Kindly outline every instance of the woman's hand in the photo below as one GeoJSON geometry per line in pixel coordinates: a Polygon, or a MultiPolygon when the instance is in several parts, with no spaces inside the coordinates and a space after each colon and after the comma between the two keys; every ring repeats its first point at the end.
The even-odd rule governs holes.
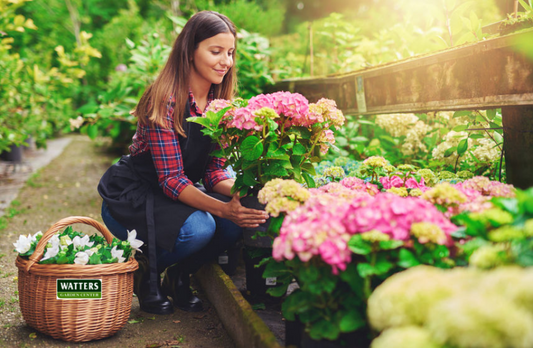
{"type": "Polygon", "coordinates": [[[226,203],[226,208],[227,208],[223,217],[233,222],[239,226],[245,228],[252,228],[257,227],[261,224],[264,223],[269,216],[265,211],[247,208],[241,205],[240,200],[239,194],[237,193],[233,195],[231,202],[226,203]]]}

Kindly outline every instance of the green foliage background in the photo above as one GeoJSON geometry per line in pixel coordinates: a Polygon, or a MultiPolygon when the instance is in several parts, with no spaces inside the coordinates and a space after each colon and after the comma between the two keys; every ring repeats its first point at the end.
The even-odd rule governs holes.
{"type": "Polygon", "coordinates": [[[94,138],[100,135],[111,136],[115,149],[123,153],[135,129],[135,119],[129,115],[147,85],[151,83],[165,62],[169,48],[187,19],[199,10],[215,10],[231,18],[239,29],[237,65],[239,80],[239,96],[247,98],[264,92],[275,80],[301,76],[322,75],[341,73],[434,51],[482,39],[481,26],[503,19],[509,10],[504,0],[432,0],[424,2],[413,0],[332,0],[327,2],[315,0],[165,0],[0,0],[2,8],[0,17],[1,63],[0,151],[5,150],[12,144],[21,144],[29,134],[37,138],[39,144],[45,144],[44,140],[57,134],[74,130],[82,123],[81,130],[94,138]],[[36,29],[17,30],[13,23],[20,16],[34,21],[36,29]],[[63,46],[67,59],[58,55],[57,46],[63,46]],[[93,35],[82,42],[82,31],[93,35]],[[71,126],[68,120],[75,120],[79,116],[83,117],[71,126]],[[311,48],[313,52],[312,66],[310,55],[311,48]]]}

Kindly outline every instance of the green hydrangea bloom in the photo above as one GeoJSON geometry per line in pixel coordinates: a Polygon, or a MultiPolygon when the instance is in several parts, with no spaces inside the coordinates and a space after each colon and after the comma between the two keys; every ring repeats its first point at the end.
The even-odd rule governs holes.
{"type": "Polygon", "coordinates": [[[429,169],[421,169],[417,171],[417,174],[421,175],[424,179],[426,186],[432,186],[436,184],[437,182],[437,178],[433,171],[429,169]]]}
{"type": "Polygon", "coordinates": [[[350,159],[347,157],[338,157],[334,160],[333,165],[336,166],[342,167],[346,165],[350,159]]]}
{"type": "Polygon", "coordinates": [[[475,267],[482,269],[489,269],[506,264],[509,260],[508,249],[505,244],[491,244],[489,245],[485,245],[481,247],[473,252],[469,259],[469,264],[475,267]]]}
{"type": "Polygon", "coordinates": [[[323,176],[326,177],[330,177],[334,179],[341,179],[345,177],[346,176],[343,168],[338,166],[332,166],[334,167],[330,167],[324,170],[323,176]]]}
{"type": "Polygon", "coordinates": [[[529,237],[533,237],[533,219],[530,219],[526,221],[524,225],[524,232],[525,236],[529,238],[529,237]]]}
{"type": "Polygon", "coordinates": [[[412,165],[408,164],[402,164],[397,166],[397,169],[403,171],[414,171],[415,169],[416,168],[412,165]]]}
{"type": "Polygon", "coordinates": [[[373,242],[387,241],[390,240],[390,236],[377,230],[372,230],[367,232],[361,233],[361,238],[366,241],[373,242]]]}
{"type": "Polygon", "coordinates": [[[518,306],[526,309],[531,313],[533,313],[533,291],[531,291],[531,284],[533,284],[533,268],[523,268],[515,265],[498,267],[485,273],[485,277],[481,278],[477,288],[481,295],[486,293],[491,294],[496,294],[511,301],[518,306]]]}
{"type": "Polygon", "coordinates": [[[395,173],[397,170],[397,168],[391,165],[388,165],[384,167],[384,170],[389,173],[395,173]]]}
{"type": "Polygon", "coordinates": [[[525,234],[523,230],[514,226],[507,225],[498,228],[489,232],[488,235],[489,240],[496,242],[505,242],[520,239],[525,239],[525,234]]]}
{"type": "Polygon", "coordinates": [[[474,177],[474,173],[464,170],[466,171],[461,171],[457,172],[457,177],[461,179],[470,179],[474,177]]]}
{"type": "Polygon", "coordinates": [[[435,304],[430,312],[425,326],[431,334],[434,340],[440,344],[455,347],[475,347],[494,348],[517,347],[533,347],[533,315],[524,309],[513,304],[509,299],[497,294],[487,294],[481,295],[475,291],[467,291],[435,304]]]}
{"type": "Polygon", "coordinates": [[[470,218],[481,222],[488,227],[491,225],[497,227],[503,225],[512,223],[514,219],[512,214],[497,207],[487,209],[481,212],[477,213],[471,213],[470,218]]]}
{"type": "Polygon", "coordinates": [[[418,223],[413,223],[411,226],[411,234],[416,238],[417,238],[420,243],[424,243],[431,242],[437,244],[445,244],[447,238],[445,234],[440,227],[434,224],[427,222],[422,222],[418,223]]]}
{"type": "Polygon", "coordinates": [[[452,206],[456,206],[467,201],[467,197],[462,193],[454,187],[448,183],[444,182],[437,185],[431,189],[423,193],[422,198],[434,204],[438,204],[447,207],[452,206]]]}
{"type": "Polygon", "coordinates": [[[388,165],[388,163],[386,159],[380,156],[371,156],[364,161],[363,164],[371,167],[374,168],[384,167],[384,166],[388,165]]]}
{"type": "Polygon", "coordinates": [[[438,180],[448,180],[457,179],[457,177],[455,173],[447,171],[440,171],[437,176],[438,180]]]}
{"type": "Polygon", "coordinates": [[[392,348],[390,347],[399,348],[438,348],[442,347],[433,341],[429,332],[423,328],[415,326],[406,326],[404,327],[392,328],[384,331],[382,334],[372,341],[371,348],[392,348]]]}
{"type": "Polygon", "coordinates": [[[393,187],[385,191],[391,193],[392,193],[401,197],[407,197],[409,194],[406,188],[404,187],[396,188],[398,187],[393,187]]]}
{"type": "Polygon", "coordinates": [[[418,197],[422,195],[423,193],[420,189],[416,188],[415,189],[411,189],[409,193],[409,196],[414,197],[418,197]]]}
{"type": "Polygon", "coordinates": [[[442,300],[462,291],[468,287],[477,287],[480,271],[474,268],[457,268],[450,272],[434,267],[421,265],[393,275],[376,288],[368,300],[368,308],[367,312],[369,321],[372,327],[379,331],[392,327],[414,325],[424,325],[432,306],[442,300]]]}
{"type": "Polygon", "coordinates": [[[273,109],[266,107],[261,108],[261,109],[254,111],[254,115],[258,116],[258,117],[274,119],[280,117],[273,109]]]}

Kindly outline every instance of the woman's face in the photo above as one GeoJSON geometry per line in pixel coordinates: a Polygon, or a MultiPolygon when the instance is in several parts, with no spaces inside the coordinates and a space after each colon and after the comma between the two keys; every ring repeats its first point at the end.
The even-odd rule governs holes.
{"type": "Polygon", "coordinates": [[[206,83],[206,85],[219,84],[223,81],[224,76],[233,65],[233,54],[235,47],[235,37],[230,33],[221,33],[202,41],[201,41],[194,53],[193,68],[191,71],[191,83],[206,83]]]}

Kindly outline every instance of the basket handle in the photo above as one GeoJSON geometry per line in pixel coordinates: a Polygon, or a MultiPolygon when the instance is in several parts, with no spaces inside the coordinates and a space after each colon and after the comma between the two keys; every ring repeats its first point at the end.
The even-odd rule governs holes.
{"type": "Polygon", "coordinates": [[[93,219],[88,217],[78,216],[71,216],[60,220],[51,226],[43,235],[39,241],[33,254],[29,257],[29,261],[26,266],[26,272],[29,272],[30,268],[36,263],[40,261],[44,254],[44,250],[48,242],[53,236],[55,234],[62,229],[70,225],[77,223],[81,223],[92,226],[98,230],[102,234],[106,240],[108,244],[111,244],[114,237],[104,225],[97,221],[93,219]]]}

